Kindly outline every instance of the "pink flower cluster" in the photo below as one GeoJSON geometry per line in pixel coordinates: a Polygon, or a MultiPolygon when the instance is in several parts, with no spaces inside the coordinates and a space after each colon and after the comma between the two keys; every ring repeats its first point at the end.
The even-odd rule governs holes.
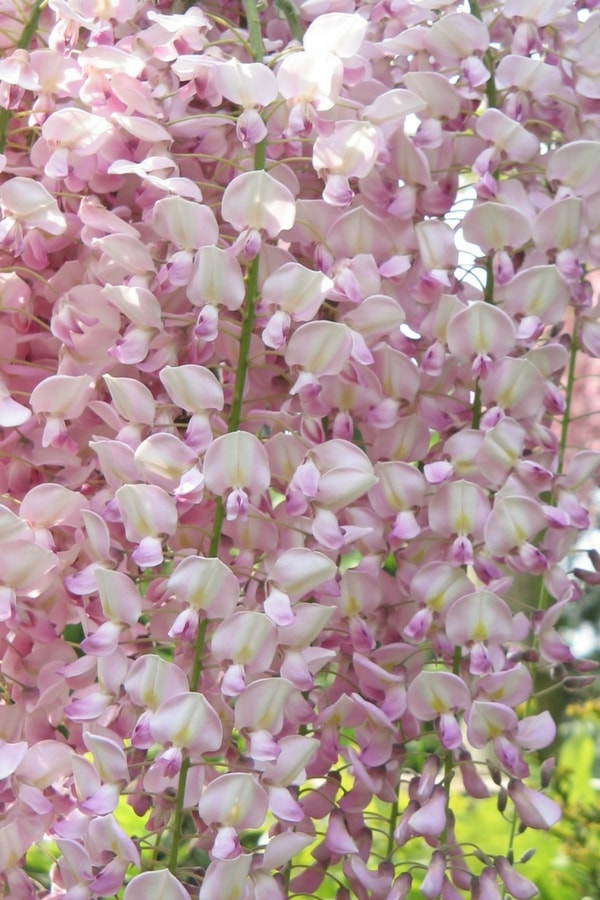
{"type": "Polygon", "coordinates": [[[322,0],[206,3],[181,9],[140,0],[34,0],[17,23],[14,3],[4,2],[0,70],[0,636],[0,871],[10,897],[88,900],[121,892],[125,900],[281,900],[297,894],[399,900],[417,883],[424,898],[529,899],[537,890],[507,856],[468,855],[455,832],[454,790],[478,800],[497,790],[499,810],[522,827],[548,828],[561,813],[545,792],[549,765],[531,771],[532,753],[553,743],[556,726],[534,695],[538,670],[585,684],[589,664],[575,660],[555,627],[562,611],[579,593],[561,563],[589,518],[580,494],[600,467],[600,454],[584,450],[564,462],[576,352],[600,356],[600,329],[586,272],[600,264],[598,13],[566,0],[507,0],[484,8],[455,2],[322,0]],[[54,860],[47,885],[25,863],[28,849],[50,838],[54,860]],[[118,822],[122,795],[141,818],[136,840],[118,822]],[[398,864],[410,844],[428,847],[430,863],[398,864]]]}

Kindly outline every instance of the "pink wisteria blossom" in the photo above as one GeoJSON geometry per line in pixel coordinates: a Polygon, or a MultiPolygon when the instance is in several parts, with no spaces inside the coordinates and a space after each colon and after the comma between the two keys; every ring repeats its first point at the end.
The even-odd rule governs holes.
{"type": "Polygon", "coordinates": [[[537,890],[513,849],[521,830],[551,828],[561,816],[542,763],[558,733],[536,673],[551,671],[557,685],[590,684],[592,663],[577,658],[560,633],[560,617],[598,573],[567,570],[567,555],[591,520],[585,501],[600,469],[597,451],[570,447],[578,360],[600,356],[600,329],[590,273],[599,266],[597,16],[586,2],[362,3],[345,0],[210,0],[199,7],[159,0],[0,3],[0,633],[0,893],[22,899],[284,900],[292,896],[399,900],[415,893],[433,900],[528,900],[537,890]],[[455,794],[461,790],[473,805],[493,795],[512,837],[502,857],[483,833],[478,847],[465,844],[455,794]],[[33,847],[49,866],[34,872],[33,847]]]}

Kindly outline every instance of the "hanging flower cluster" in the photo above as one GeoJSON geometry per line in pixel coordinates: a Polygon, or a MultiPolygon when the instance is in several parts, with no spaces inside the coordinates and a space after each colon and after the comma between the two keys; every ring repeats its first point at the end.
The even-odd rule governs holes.
{"type": "Polygon", "coordinates": [[[187,8],[139,0],[38,0],[2,6],[0,78],[0,638],[0,873],[10,897],[84,900],[118,894],[128,900],[283,900],[294,895],[400,900],[418,883],[422,898],[528,899],[537,891],[512,857],[470,853],[455,830],[453,791],[478,799],[497,793],[499,809],[519,828],[549,828],[561,813],[546,793],[550,765],[533,766],[534,752],[552,744],[556,726],[535,697],[539,670],[575,687],[590,677],[555,630],[562,609],[578,597],[578,585],[560,565],[589,518],[581,494],[600,466],[597,452],[566,453],[576,353],[600,356],[600,330],[586,273],[600,264],[599,14],[579,2],[447,3],[328,0],[205,3],[187,8]],[[36,880],[25,860],[29,848],[50,838],[54,860],[47,885],[36,880]],[[141,818],[136,840],[118,822],[122,796],[141,818]]]}

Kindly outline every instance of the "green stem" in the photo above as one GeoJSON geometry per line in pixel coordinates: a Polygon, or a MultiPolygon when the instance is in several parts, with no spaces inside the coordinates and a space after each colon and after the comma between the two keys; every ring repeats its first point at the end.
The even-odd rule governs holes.
{"type": "MultiPolygon", "coordinates": [[[[484,54],[484,62],[491,76],[486,83],[486,94],[489,108],[498,108],[498,95],[494,72],[494,60],[489,47],[484,54]]],[[[471,12],[478,20],[483,21],[482,13],[478,0],[470,0],[470,6],[471,12]]]]}
{"type": "Polygon", "coordinates": [[[182,835],[183,813],[185,790],[187,775],[190,765],[190,757],[183,757],[179,778],[172,832],[172,838],[170,858],[168,867],[172,874],[176,874],[177,868],[179,849],[182,835]]]}
{"type": "MultiPolygon", "coordinates": [[[[494,286],[493,263],[492,257],[487,257],[486,264],[486,280],[484,292],[484,301],[494,306],[494,286]]],[[[476,381],[473,401],[472,414],[472,428],[475,430],[479,428],[482,414],[482,408],[480,382],[479,377],[476,381]]]]}
{"type": "Polygon", "coordinates": [[[249,39],[253,58],[256,62],[262,62],[265,54],[265,50],[262,35],[258,10],[258,5],[255,0],[244,0],[243,4],[245,9],[248,26],[249,39]]]}
{"type": "Polygon", "coordinates": [[[399,811],[399,802],[397,798],[393,804],[390,813],[387,841],[387,845],[385,859],[391,860],[395,847],[394,834],[398,819],[399,811]]]}
{"type": "MultiPolygon", "coordinates": [[[[446,811],[447,823],[451,812],[450,801],[450,788],[454,773],[455,768],[452,750],[447,750],[445,755],[444,766],[444,778],[443,783],[446,794],[446,811]]],[[[462,656],[461,647],[455,646],[453,654],[453,660],[452,671],[454,675],[459,675],[462,656]]],[[[440,841],[442,846],[446,845],[448,836],[448,824],[446,824],[440,837],[440,841]]]]}
{"type": "Polygon", "coordinates": [[[578,347],[577,334],[574,326],[571,340],[569,366],[567,378],[566,395],[566,402],[565,409],[562,420],[558,459],[558,475],[562,474],[564,464],[568,435],[568,431],[571,420],[570,414],[574,382],[575,378],[575,370],[578,347]]]}
{"type": "MultiPolygon", "coordinates": [[[[243,307],[238,359],[227,429],[228,433],[236,432],[240,426],[244,390],[249,364],[249,356],[258,290],[259,256],[256,256],[248,265],[246,277],[246,289],[243,307]]],[[[172,873],[176,872],[183,825],[184,801],[187,777],[190,766],[190,757],[185,757],[182,762],[178,784],[172,830],[172,839],[169,868],[172,873]]],[[[204,618],[200,624],[195,642],[190,684],[191,690],[197,691],[202,670],[202,664],[208,619],[204,618]]],[[[255,59],[262,60],[262,41],[256,7],[253,0],[244,0],[250,29],[250,35],[255,59]],[[252,21],[259,27],[260,54],[256,56],[257,39],[252,30],[252,21]]],[[[208,556],[213,558],[217,557],[225,518],[225,506],[223,500],[220,496],[216,501],[212,533],[208,556]]],[[[266,161],[266,140],[255,146],[254,161],[255,170],[264,169],[266,161]]]]}
{"type": "Polygon", "coordinates": [[[482,410],[481,392],[479,379],[477,379],[475,387],[472,412],[472,426],[473,430],[477,430],[480,425],[482,410]]]}
{"type": "MultiPolygon", "coordinates": [[[[512,819],[507,851],[507,856],[509,859],[512,851],[516,834],[517,822],[518,818],[515,810],[515,812],[512,819]]],[[[508,900],[508,896],[505,889],[504,891],[502,900],[508,900]]]]}
{"type": "Polygon", "coordinates": [[[302,42],[303,33],[299,23],[297,12],[291,0],[275,0],[275,8],[283,14],[288,24],[292,37],[299,42],[302,42]]]}
{"type": "MultiPolygon", "coordinates": [[[[30,16],[26,23],[17,43],[15,49],[19,49],[28,50],[37,29],[40,16],[46,0],[35,0],[31,10],[30,16]]],[[[8,128],[11,116],[11,110],[2,108],[0,111],[0,152],[4,152],[8,136],[8,128]]]]}
{"type": "Polygon", "coordinates": [[[486,263],[486,283],[484,293],[484,301],[494,306],[494,285],[493,262],[492,257],[488,257],[486,263]]]}

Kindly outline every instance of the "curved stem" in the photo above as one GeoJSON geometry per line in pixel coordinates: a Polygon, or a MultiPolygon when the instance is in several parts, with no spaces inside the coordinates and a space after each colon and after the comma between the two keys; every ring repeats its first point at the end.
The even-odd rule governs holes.
{"type": "Polygon", "coordinates": [[[185,790],[187,775],[190,765],[190,757],[184,757],[180,771],[172,831],[172,839],[169,863],[168,867],[172,874],[176,874],[179,850],[182,835],[183,813],[185,790]]]}
{"type": "Polygon", "coordinates": [[[565,410],[562,419],[558,458],[558,475],[562,474],[564,465],[568,434],[571,418],[570,414],[575,376],[575,367],[578,348],[577,336],[575,326],[571,339],[569,364],[566,389],[566,401],[565,410]]]}
{"type": "MultiPolygon", "coordinates": [[[[494,60],[490,49],[485,50],[484,58],[484,62],[491,76],[486,83],[486,94],[489,108],[498,108],[498,95],[494,72],[494,60]]],[[[482,13],[478,0],[470,0],[470,8],[473,15],[481,21],[483,21],[482,13]]]]}
{"type": "MultiPolygon", "coordinates": [[[[246,275],[246,287],[244,303],[242,309],[242,323],[232,401],[229,413],[227,429],[228,433],[236,432],[240,425],[245,384],[250,361],[250,347],[258,295],[259,254],[249,263],[246,275]]],[[[191,764],[189,757],[184,757],[180,770],[172,829],[172,839],[169,868],[172,873],[176,872],[179,852],[182,836],[185,792],[188,772],[191,764]]],[[[244,4],[247,16],[253,56],[256,61],[262,61],[264,50],[257,8],[255,0],[245,0],[244,4]]],[[[201,674],[208,620],[204,619],[199,626],[195,642],[190,684],[190,689],[197,692],[201,674]]],[[[212,533],[208,556],[217,558],[225,517],[225,504],[220,496],[216,501],[212,533]]],[[[266,140],[255,146],[254,161],[255,170],[264,169],[266,161],[266,140]]]]}
{"type": "MultiPolygon", "coordinates": [[[[35,0],[31,9],[31,13],[16,44],[15,49],[28,49],[35,34],[38,24],[41,12],[46,3],[46,0],[35,0]]],[[[0,111],[0,152],[4,152],[8,136],[8,128],[11,116],[11,110],[2,108],[0,111]]]]}
{"type": "Polygon", "coordinates": [[[246,14],[249,38],[253,59],[257,62],[262,62],[265,52],[262,36],[258,11],[258,3],[254,0],[244,0],[243,4],[246,14]]]}

